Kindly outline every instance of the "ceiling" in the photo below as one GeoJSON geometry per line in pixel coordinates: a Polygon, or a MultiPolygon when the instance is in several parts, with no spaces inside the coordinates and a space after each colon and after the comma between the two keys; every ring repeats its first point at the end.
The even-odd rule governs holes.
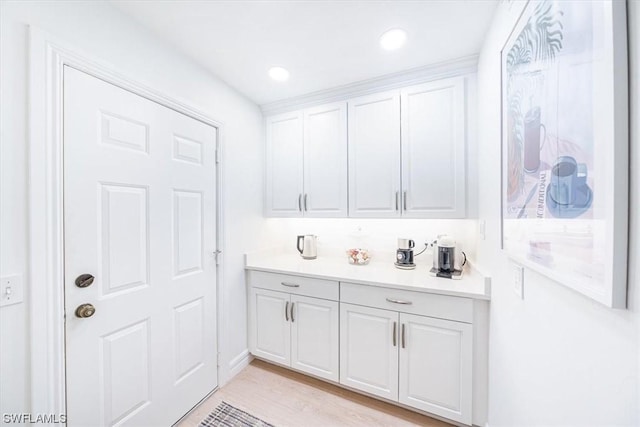
{"type": "Polygon", "coordinates": [[[343,1],[279,1],[111,0],[113,4],[259,105],[369,79],[414,68],[477,54],[489,25],[498,0],[343,1]],[[392,28],[402,28],[408,32],[407,44],[398,51],[383,51],[378,42],[381,33],[392,28]],[[272,66],[283,66],[291,72],[288,82],[275,82],[268,77],[267,70],[272,66]]]}

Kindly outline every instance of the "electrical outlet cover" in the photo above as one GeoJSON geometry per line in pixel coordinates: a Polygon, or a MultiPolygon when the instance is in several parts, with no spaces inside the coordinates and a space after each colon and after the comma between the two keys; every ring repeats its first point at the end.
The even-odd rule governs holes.
{"type": "Polygon", "coordinates": [[[511,265],[512,281],[513,289],[515,293],[520,299],[524,299],[524,268],[522,265],[512,262],[511,265]]]}

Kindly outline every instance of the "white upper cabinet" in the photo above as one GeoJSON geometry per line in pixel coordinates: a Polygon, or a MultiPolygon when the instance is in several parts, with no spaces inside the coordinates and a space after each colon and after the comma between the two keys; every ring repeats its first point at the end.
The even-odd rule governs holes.
{"type": "Polygon", "coordinates": [[[303,174],[303,112],[293,112],[275,116],[267,117],[266,122],[267,141],[266,154],[266,189],[265,193],[266,213],[271,216],[290,217],[302,216],[303,174]]]}
{"type": "Polygon", "coordinates": [[[467,75],[442,79],[397,90],[374,94],[267,118],[267,154],[266,215],[280,217],[359,217],[382,218],[400,217],[413,218],[467,218],[467,146],[469,120],[467,75]]]}
{"type": "Polygon", "coordinates": [[[342,102],[316,107],[311,109],[273,116],[266,118],[267,139],[266,160],[266,212],[267,216],[288,217],[347,217],[347,144],[346,103],[342,102]]]}
{"type": "Polygon", "coordinates": [[[310,109],[304,111],[304,186],[303,205],[304,215],[314,217],[347,217],[347,118],[346,103],[342,102],[322,106],[310,109]]]}
{"type": "Polygon", "coordinates": [[[458,77],[405,88],[401,92],[402,108],[402,164],[403,216],[427,218],[464,218],[466,214],[466,188],[465,131],[466,127],[465,108],[465,92],[464,77],[458,77]]]}
{"type": "Polygon", "coordinates": [[[349,101],[349,151],[349,217],[396,217],[400,215],[400,196],[401,192],[400,171],[400,93],[395,91],[357,98],[349,101]]]}

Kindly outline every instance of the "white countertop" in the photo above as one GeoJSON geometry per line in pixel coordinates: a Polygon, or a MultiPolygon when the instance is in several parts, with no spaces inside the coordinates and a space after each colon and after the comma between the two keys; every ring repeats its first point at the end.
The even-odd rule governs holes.
{"type": "Polygon", "coordinates": [[[282,253],[275,251],[258,252],[245,255],[245,269],[252,270],[297,275],[344,282],[350,282],[385,287],[390,287],[415,291],[485,300],[489,300],[491,291],[491,278],[484,275],[471,266],[465,266],[463,277],[459,280],[434,277],[429,274],[430,264],[418,264],[414,270],[402,270],[394,267],[393,262],[373,260],[367,265],[355,265],[349,264],[346,257],[319,257],[314,260],[304,260],[298,254],[282,253]]]}

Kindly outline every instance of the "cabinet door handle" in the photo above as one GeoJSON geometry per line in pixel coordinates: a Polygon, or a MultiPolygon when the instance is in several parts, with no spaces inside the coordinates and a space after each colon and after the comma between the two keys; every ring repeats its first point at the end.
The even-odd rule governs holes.
{"type": "Polygon", "coordinates": [[[300,192],[298,199],[298,207],[300,212],[302,212],[302,195],[300,192]]]}
{"type": "Polygon", "coordinates": [[[304,196],[304,210],[307,211],[308,211],[308,194],[305,193],[304,196]]]}
{"type": "Polygon", "coordinates": [[[398,211],[399,207],[399,191],[396,191],[395,198],[395,210],[398,211]]]}
{"type": "Polygon", "coordinates": [[[403,322],[401,329],[401,342],[402,348],[405,348],[405,325],[403,322]]]}
{"type": "Polygon", "coordinates": [[[386,301],[397,304],[407,305],[411,305],[412,303],[412,301],[407,301],[394,299],[390,298],[386,298],[386,301]]]}
{"type": "Polygon", "coordinates": [[[407,209],[407,191],[405,191],[403,195],[403,206],[405,212],[407,209]]]}
{"type": "Polygon", "coordinates": [[[393,339],[392,337],[393,346],[396,347],[397,345],[397,323],[395,320],[393,323],[393,339]]]}
{"type": "Polygon", "coordinates": [[[295,319],[294,318],[294,308],[295,302],[293,302],[291,303],[290,314],[291,322],[293,323],[295,319]]]}
{"type": "Polygon", "coordinates": [[[289,321],[289,317],[288,312],[289,303],[287,300],[285,307],[285,317],[286,321],[289,321]]]}
{"type": "Polygon", "coordinates": [[[284,286],[298,288],[296,287],[300,287],[300,285],[298,284],[286,282],[282,282],[280,283],[284,286]]]}

